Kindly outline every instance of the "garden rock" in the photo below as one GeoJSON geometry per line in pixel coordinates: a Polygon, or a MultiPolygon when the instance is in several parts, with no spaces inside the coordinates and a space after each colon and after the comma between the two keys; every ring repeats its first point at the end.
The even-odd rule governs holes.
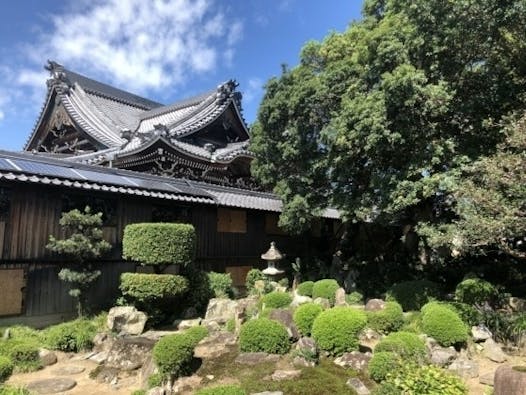
{"type": "Polygon", "coordinates": [[[296,307],[302,304],[308,303],[312,302],[312,298],[308,296],[303,296],[298,294],[296,290],[293,293],[293,299],[291,303],[292,308],[293,307],[296,307]]]}
{"type": "Polygon", "coordinates": [[[101,364],[105,362],[107,360],[109,353],[108,351],[103,351],[95,354],[90,357],[89,356],[89,360],[96,362],[97,364],[101,364]]]}
{"type": "Polygon", "coordinates": [[[110,383],[114,382],[118,380],[119,370],[118,368],[111,367],[107,367],[103,366],[93,371],[94,378],[97,383],[110,383]]]}
{"type": "Polygon", "coordinates": [[[489,372],[479,377],[479,383],[486,385],[493,386],[494,386],[494,382],[495,372],[489,372]]]}
{"type": "Polygon", "coordinates": [[[137,369],[143,365],[149,356],[154,345],[155,341],[141,337],[132,337],[130,338],[120,338],[115,341],[108,355],[106,363],[106,367],[114,367],[119,369],[128,371],[137,369]]]}
{"type": "Polygon", "coordinates": [[[365,305],[365,311],[380,311],[385,309],[385,303],[386,302],[381,299],[369,299],[365,305]]]}
{"type": "Polygon", "coordinates": [[[345,289],[340,287],[337,291],[336,289],[335,298],[335,306],[347,306],[347,303],[345,297],[345,289]]]}
{"type": "Polygon", "coordinates": [[[67,391],[71,389],[76,386],[76,381],[72,379],[68,378],[49,378],[51,379],[46,379],[30,382],[26,387],[29,391],[34,392],[38,394],[47,394],[58,393],[67,391]]]}
{"type": "Polygon", "coordinates": [[[166,390],[164,388],[160,387],[154,387],[150,389],[149,389],[147,393],[147,395],[164,395],[166,394],[166,390]]]}
{"type": "Polygon", "coordinates": [[[293,319],[293,315],[291,311],[287,309],[275,309],[270,312],[269,319],[279,322],[284,325],[287,330],[290,339],[296,340],[300,337],[299,332],[295,324],[293,319]]]}
{"type": "Polygon", "coordinates": [[[94,343],[93,351],[97,352],[104,351],[109,351],[111,348],[113,344],[114,339],[112,336],[108,336],[108,334],[104,332],[100,332],[95,335],[93,339],[93,345],[94,343]]]}
{"type": "Polygon", "coordinates": [[[518,312],[526,312],[526,300],[521,298],[515,297],[510,297],[509,301],[509,305],[513,311],[518,312]]]}
{"type": "Polygon", "coordinates": [[[306,357],[300,356],[295,356],[292,362],[294,366],[303,367],[313,367],[316,365],[316,361],[307,359],[306,357]]]}
{"type": "Polygon", "coordinates": [[[343,354],[335,359],[334,362],[337,365],[346,368],[351,368],[357,371],[364,371],[367,367],[372,356],[370,353],[362,353],[357,351],[348,352],[343,354]]]}
{"type": "Polygon", "coordinates": [[[196,319],[176,320],[172,324],[179,330],[183,330],[198,326],[201,324],[202,319],[200,318],[194,318],[196,319]]]}
{"type": "Polygon", "coordinates": [[[195,358],[208,359],[216,358],[230,351],[230,347],[236,344],[237,340],[236,336],[229,332],[221,332],[209,336],[204,339],[195,347],[194,352],[195,358]]]}
{"type": "Polygon", "coordinates": [[[432,363],[438,366],[443,367],[447,366],[454,361],[457,356],[456,350],[452,346],[447,348],[442,347],[438,346],[439,347],[435,346],[431,351],[431,356],[430,358],[432,363]]]}
{"type": "Polygon", "coordinates": [[[370,392],[360,379],[356,378],[350,378],[346,383],[348,387],[352,388],[356,393],[358,395],[368,395],[371,393],[370,392]]]}
{"type": "Polygon", "coordinates": [[[148,385],[148,378],[153,374],[157,373],[157,368],[155,364],[151,355],[150,355],[144,362],[139,372],[139,380],[141,388],[146,388],[148,385]]]}
{"type": "Polygon", "coordinates": [[[299,339],[299,340],[296,344],[296,350],[313,355],[317,355],[318,354],[318,350],[316,342],[313,338],[307,337],[303,337],[299,339]]]}
{"type": "Polygon", "coordinates": [[[225,324],[228,320],[235,318],[237,303],[236,301],[228,299],[214,298],[210,299],[205,316],[205,321],[214,321],[221,325],[221,324],[225,324]]]}
{"type": "Polygon", "coordinates": [[[379,333],[374,330],[370,328],[365,328],[360,335],[360,337],[359,337],[361,341],[366,341],[377,340],[381,338],[381,336],[379,333]]]}
{"type": "Polygon", "coordinates": [[[39,356],[42,366],[49,366],[55,364],[57,361],[57,357],[55,353],[46,349],[40,349],[39,352],[39,356]]]}
{"type": "Polygon", "coordinates": [[[187,390],[190,389],[190,393],[194,393],[194,391],[202,382],[203,378],[197,375],[193,375],[188,377],[181,377],[176,380],[173,385],[173,393],[177,394],[182,392],[188,393],[187,390]]]}
{"type": "Polygon", "coordinates": [[[241,353],[236,357],[235,362],[240,364],[251,365],[255,365],[260,363],[271,362],[276,362],[280,360],[280,356],[276,354],[270,354],[263,352],[250,352],[248,353],[241,353]]]}
{"type": "Polygon", "coordinates": [[[298,378],[301,374],[301,370],[276,370],[271,376],[272,381],[277,381],[290,380],[296,378],[298,378]]]}
{"type": "Polygon", "coordinates": [[[325,309],[327,309],[331,307],[330,302],[328,299],[319,297],[313,300],[314,303],[320,305],[325,309]]]}
{"type": "Polygon", "coordinates": [[[134,306],[118,306],[110,309],[107,319],[107,326],[109,330],[122,334],[133,335],[140,335],[143,331],[148,317],[144,312],[138,311],[134,306]]]}
{"type": "Polygon", "coordinates": [[[452,363],[448,368],[452,372],[456,374],[462,378],[475,378],[479,376],[479,367],[477,363],[469,359],[459,358],[452,363]]]}
{"type": "Polygon", "coordinates": [[[494,395],[524,395],[524,391],[526,387],[526,369],[522,370],[513,367],[509,365],[504,365],[497,368],[494,379],[494,395]]]}
{"type": "Polygon", "coordinates": [[[476,326],[472,326],[471,331],[473,339],[476,342],[481,342],[486,340],[492,338],[492,334],[491,331],[484,325],[483,324],[476,326]]]}
{"type": "Polygon", "coordinates": [[[55,369],[52,373],[59,376],[72,375],[78,374],[84,372],[85,368],[81,366],[73,365],[68,365],[55,369]]]}
{"type": "Polygon", "coordinates": [[[506,354],[502,350],[501,346],[492,339],[491,338],[484,341],[484,355],[489,359],[495,362],[500,363],[505,362],[508,358],[506,354]]]}
{"type": "Polygon", "coordinates": [[[217,321],[213,320],[202,320],[201,323],[202,326],[206,327],[209,332],[212,333],[217,332],[222,330],[221,326],[217,321]]]}

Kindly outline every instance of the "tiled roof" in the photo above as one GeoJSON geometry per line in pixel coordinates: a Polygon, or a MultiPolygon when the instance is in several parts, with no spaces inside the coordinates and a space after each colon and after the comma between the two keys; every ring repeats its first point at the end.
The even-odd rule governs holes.
{"type": "MultiPolygon", "coordinates": [[[[282,202],[277,196],[271,193],[259,192],[175,178],[157,176],[125,170],[68,162],[35,154],[0,151],[0,179],[3,180],[61,186],[71,188],[141,196],[214,205],[267,211],[280,212],[282,208],[282,202]]],[[[337,211],[330,209],[323,215],[327,218],[338,218],[337,211]]]]}

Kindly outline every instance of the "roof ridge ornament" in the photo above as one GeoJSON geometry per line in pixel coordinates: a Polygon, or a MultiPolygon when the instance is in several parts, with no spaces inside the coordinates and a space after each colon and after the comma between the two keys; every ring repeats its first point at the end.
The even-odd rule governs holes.
{"type": "Polygon", "coordinates": [[[67,77],[63,66],[57,62],[52,60],[48,60],[44,68],[50,72],[50,77],[47,81],[48,87],[56,86],[62,88],[61,93],[68,93],[70,88],[72,87],[72,84],[67,77]]]}
{"type": "Polygon", "coordinates": [[[236,87],[239,85],[234,79],[231,79],[220,85],[217,88],[216,98],[216,102],[219,104],[223,104],[223,103],[234,95],[236,87]]]}

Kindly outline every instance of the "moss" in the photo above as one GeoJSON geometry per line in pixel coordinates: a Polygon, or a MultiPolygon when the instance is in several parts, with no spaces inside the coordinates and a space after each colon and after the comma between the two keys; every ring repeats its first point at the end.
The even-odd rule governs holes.
{"type": "Polygon", "coordinates": [[[263,296],[261,300],[261,304],[265,306],[265,308],[284,308],[289,306],[292,301],[292,298],[290,294],[285,292],[280,292],[274,291],[263,296]]]}
{"type": "Polygon", "coordinates": [[[205,388],[197,391],[194,395],[245,395],[248,393],[238,385],[225,385],[221,386],[217,386],[205,388]]]}
{"type": "Polygon", "coordinates": [[[307,296],[312,297],[312,295],[314,283],[313,281],[307,281],[300,283],[297,288],[297,293],[302,296],[307,296]]]}
{"type": "Polygon", "coordinates": [[[336,280],[332,279],[324,279],[318,281],[314,283],[312,291],[312,296],[315,300],[315,298],[324,298],[329,300],[332,306],[334,305],[336,292],[340,287],[336,280]]]}

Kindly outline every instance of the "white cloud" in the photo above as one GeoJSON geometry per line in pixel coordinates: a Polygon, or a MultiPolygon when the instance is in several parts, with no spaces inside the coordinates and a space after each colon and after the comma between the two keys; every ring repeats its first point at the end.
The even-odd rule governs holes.
{"type": "MultiPolygon", "coordinates": [[[[46,59],[51,58],[71,69],[96,77],[104,76],[108,80],[120,87],[141,93],[151,90],[159,90],[181,85],[191,74],[209,72],[215,67],[219,55],[226,53],[233,58],[234,46],[242,37],[242,24],[228,16],[214,4],[213,0],[104,0],[93,2],[83,2],[79,5],[51,18],[53,30],[42,35],[35,46],[31,48],[31,56],[40,69],[46,59]]],[[[39,81],[37,73],[26,69],[26,75],[19,77],[19,83],[32,86],[39,81]]]]}
{"type": "Polygon", "coordinates": [[[0,121],[2,121],[4,117],[5,116],[3,111],[1,109],[0,112],[0,121]]]}
{"type": "Polygon", "coordinates": [[[260,95],[261,95],[263,86],[263,81],[259,78],[251,78],[248,82],[246,90],[243,93],[243,98],[244,102],[250,103],[260,95]]]}

